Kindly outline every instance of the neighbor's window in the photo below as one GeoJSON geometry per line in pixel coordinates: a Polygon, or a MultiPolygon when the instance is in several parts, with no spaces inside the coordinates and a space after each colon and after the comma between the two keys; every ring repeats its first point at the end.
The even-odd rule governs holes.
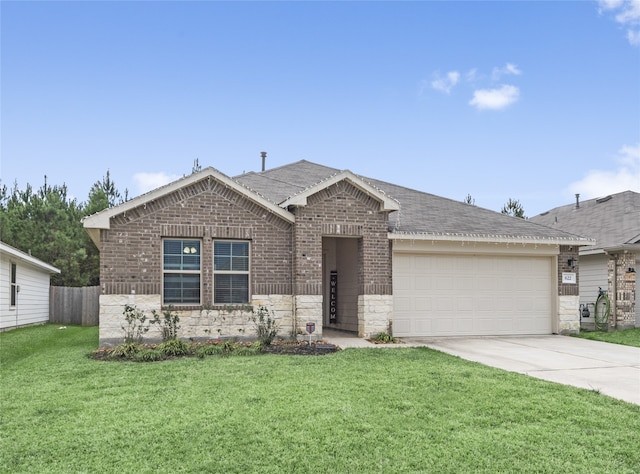
{"type": "Polygon", "coordinates": [[[15,308],[17,300],[17,281],[16,276],[17,272],[17,268],[15,263],[11,263],[11,268],[10,273],[11,271],[10,279],[11,277],[10,288],[10,306],[15,308]]]}
{"type": "Polygon", "coordinates": [[[164,239],[163,244],[163,304],[191,304],[198,305],[202,302],[200,298],[201,290],[201,244],[200,240],[176,239],[164,239]]]}
{"type": "Polygon", "coordinates": [[[232,241],[214,240],[214,304],[244,304],[249,302],[249,242],[245,241],[232,241]]]}

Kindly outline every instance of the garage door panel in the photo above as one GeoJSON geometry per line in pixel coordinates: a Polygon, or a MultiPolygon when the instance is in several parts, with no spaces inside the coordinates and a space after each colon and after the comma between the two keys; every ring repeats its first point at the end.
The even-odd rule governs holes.
{"type": "Polygon", "coordinates": [[[435,280],[431,277],[427,276],[423,276],[419,275],[421,276],[416,276],[415,281],[415,289],[420,290],[424,290],[433,289],[434,287],[433,280],[435,280]]]}
{"type": "Polygon", "coordinates": [[[393,332],[399,334],[407,334],[412,333],[412,329],[411,320],[407,318],[394,317],[393,324],[393,332]]]}
{"type": "Polygon", "coordinates": [[[473,311],[474,307],[474,299],[468,296],[463,297],[457,298],[454,301],[455,309],[459,312],[463,312],[467,311],[468,312],[473,311]]]}
{"type": "Polygon", "coordinates": [[[551,334],[552,287],[552,261],[550,257],[464,255],[424,255],[394,254],[393,260],[394,324],[394,334],[400,336],[492,335],[521,334],[551,334]]]}

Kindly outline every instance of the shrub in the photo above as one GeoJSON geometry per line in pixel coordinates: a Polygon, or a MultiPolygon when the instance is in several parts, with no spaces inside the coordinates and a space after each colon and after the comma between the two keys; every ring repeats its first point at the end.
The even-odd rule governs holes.
{"type": "Polygon", "coordinates": [[[157,346],[157,350],[166,355],[167,356],[182,356],[190,354],[191,350],[190,346],[187,342],[177,339],[169,339],[162,343],[157,346]]]}
{"type": "Polygon", "coordinates": [[[142,347],[138,342],[128,342],[114,347],[109,354],[109,358],[116,359],[133,359],[137,353],[141,351],[142,347]]]}
{"type": "Polygon", "coordinates": [[[196,356],[199,358],[203,358],[207,356],[218,355],[222,353],[222,345],[216,344],[206,344],[198,347],[195,351],[196,356]]]}
{"type": "Polygon", "coordinates": [[[138,352],[134,355],[134,360],[141,362],[149,362],[161,360],[165,359],[165,355],[161,350],[147,348],[143,348],[138,352]]]}
{"type": "Polygon", "coordinates": [[[251,321],[253,322],[255,331],[259,342],[261,343],[262,347],[266,347],[270,345],[278,334],[278,325],[275,319],[275,315],[263,306],[259,306],[257,313],[251,316],[251,321]]]}
{"type": "Polygon", "coordinates": [[[262,351],[262,346],[260,342],[257,342],[249,346],[245,346],[243,345],[237,346],[234,352],[234,355],[243,356],[251,356],[256,355],[262,351]]]}
{"type": "Polygon", "coordinates": [[[372,341],[379,343],[395,343],[399,342],[399,339],[393,336],[386,332],[382,332],[375,335],[372,339],[372,341]]]}
{"type": "Polygon", "coordinates": [[[139,343],[142,341],[143,334],[149,331],[149,323],[153,323],[153,320],[146,324],[147,320],[145,314],[134,305],[126,304],[123,312],[126,323],[126,327],[123,323],[121,327],[124,332],[124,340],[125,344],[136,342],[139,343]]]}
{"type": "Polygon", "coordinates": [[[180,319],[177,313],[173,313],[171,305],[167,310],[163,311],[162,318],[154,309],[152,312],[154,319],[152,322],[160,326],[163,341],[173,340],[177,339],[177,334],[180,327],[178,324],[180,319]]]}
{"type": "Polygon", "coordinates": [[[222,356],[229,356],[235,351],[238,346],[237,342],[233,340],[226,340],[219,346],[221,347],[220,354],[222,356]]]}

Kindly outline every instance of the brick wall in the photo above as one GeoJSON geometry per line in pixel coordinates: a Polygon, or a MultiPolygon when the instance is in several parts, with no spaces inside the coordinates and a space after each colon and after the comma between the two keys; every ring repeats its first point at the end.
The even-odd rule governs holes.
{"type": "Polygon", "coordinates": [[[392,291],[392,282],[390,248],[387,236],[388,220],[388,212],[380,212],[380,203],[348,182],[342,181],[324,189],[308,198],[307,205],[294,209],[296,220],[296,227],[294,245],[294,273],[296,294],[322,295],[322,236],[344,236],[361,237],[358,250],[359,256],[359,294],[377,294],[390,295],[392,291]]]}
{"type": "Polygon", "coordinates": [[[162,237],[193,238],[202,239],[202,302],[212,302],[213,280],[212,269],[213,253],[212,238],[251,240],[251,294],[291,294],[292,224],[286,221],[238,193],[212,179],[208,178],[151,202],[120,214],[111,219],[111,229],[101,231],[101,268],[100,275],[104,294],[161,294],[162,266],[162,237]]]}
{"type": "Polygon", "coordinates": [[[608,264],[608,272],[609,276],[608,291],[611,303],[611,313],[609,321],[611,328],[625,329],[635,327],[636,315],[636,274],[628,271],[630,268],[637,269],[636,253],[620,253],[611,255],[608,264]]]}
{"type": "Polygon", "coordinates": [[[560,246],[558,258],[558,292],[559,296],[579,296],[579,250],[577,246],[560,246]],[[563,283],[562,276],[563,273],[576,273],[576,284],[563,283]],[[571,258],[573,261],[573,267],[571,267],[568,262],[571,258]]]}

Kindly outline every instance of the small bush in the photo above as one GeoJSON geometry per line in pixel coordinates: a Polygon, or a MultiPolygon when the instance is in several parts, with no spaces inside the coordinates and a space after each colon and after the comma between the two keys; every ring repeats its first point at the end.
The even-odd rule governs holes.
{"type": "Polygon", "coordinates": [[[142,341],[143,334],[149,331],[149,323],[153,323],[155,321],[150,321],[146,325],[147,319],[145,314],[134,305],[126,304],[123,312],[126,323],[126,327],[123,323],[121,327],[124,332],[124,343],[126,344],[134,342],[139,343],[142,341]]]}
{"type": "Polygon", "coordinates": [[[221,350],[220,351],[220,355],[226,357],[226,356],[230,356],[236,350],[238,346],[237,342],[233,340],[225,340],[220,346],[221,350]]]}
{"type": "Polygon", "coordinates": [[[195,351],[195,355],[199,358],[204,358],[207,356],[220,355],[222,352],[222,345],[216,344],[208,344],[197,347],[195,351]]]}
{"type": "Polygon", "coordinates": [[[154,309],[152,312],[154,319],[151,323],[160,325],[163,341],[173,340],[177,339],[178,330],[180,327],[178,324],[180,320],[179,315],[171,310],[174,309],[170,306],[167,310],[163,311],[162,318],[154,309]]]}
{"type": "Polygon", "coordinates": [[[266,347],[270,345],[277,335],[279,327],[275,319],[275,315],[264,306],[260,306],[255,314],[251,317],[258,340],[261,343],[262,347],[266,347]]]}
{"type": "Polygon", "coordinates": [[[386,332],[381,332],[376,335],[371,339],[373,342],[380,343],[398,343],[399,339],[393,336],[386,332]]]}
{"type": "Polygon", "coordinates": [[[136,342],[128,342],[114,347],[109,354],[109,358],[116,359],[133,359],[136,355],[143,348],[140,344],[136,342]]]}
{"type": "Polygon", "coordinates": [[[157,350],[166,355],[167,356],[182,356],[187,355],[191,353],[191,349],[189,344],[183,340],[175,339],[171,339],[162,343],[157,346],[157,350]]]}
{"type": "Polygon", "coordinates": [[[251,356],[259,354],[262,350],[262,345],[259,341],[249,346],[240,345],[236,347],[234,351],[234,355],[241,356],[251,356]]]}
{"type": "Polygon", "coordinates": [[[161,360],[165,359],[165,355],[161,350],[147,348],[143,348],[138,352],[134,355],[134,360],[141,362],[149,362],[161,360]]]}

